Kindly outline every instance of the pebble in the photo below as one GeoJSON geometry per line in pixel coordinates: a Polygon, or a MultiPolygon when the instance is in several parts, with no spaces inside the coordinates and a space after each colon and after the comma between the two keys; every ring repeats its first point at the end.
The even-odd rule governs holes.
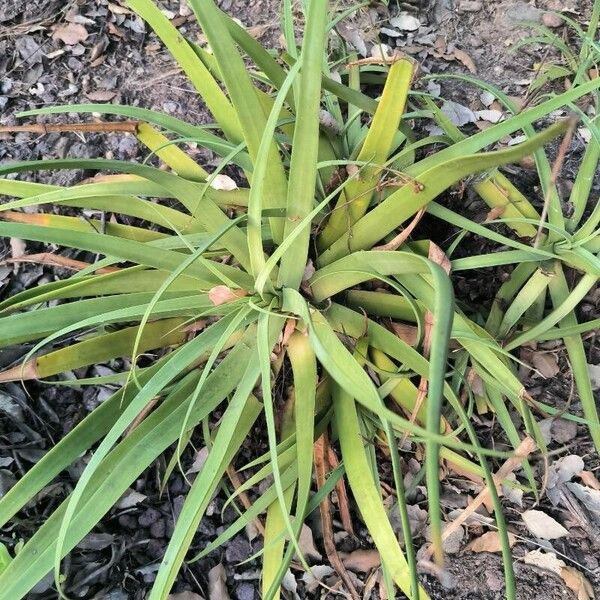
{"type": "Polygon", "coordinates": [[[139,515],[138,520],[139,525],[145,528],[149,527],[158,521],[161,517],[161,513],[153,507],[147,509],[139,515]]]}
{"type": "Polygon", "coordinates": [[[165,538],[166,528],[166,524],[164,519],[160,519],[152,524],[150,528],[150,534],[153,538],[160,539],[165,538]]]}
{"type": "Polygon", "coordinates": [[[237,600],[254,600],[255,596],[255,588],[254,584],[247,582],[243,582],[238,585],[235,593],[237,600]]]}
{"type": "Polygon", "coordinates": [[[247,540],[240,536],[236,536],[227,546],[225,553],[225,558],[227,563],[234,564],[241,562],[248,558],[252,552],[251,546],[247,540]]]}
{"type": "Polygon", "coordinates": [[[481,0],[462,0],[459,5],[459,13],[477,12],[482,9],[483,5],[481,0]]]}
{"type": "Polygon", "coordinates": [[[563,20],[557,15],[552,13],[545,13],[542,17],[542,21],[543,25],[551,28],[555,28],[559,27],[563,24],[563,20]]]}

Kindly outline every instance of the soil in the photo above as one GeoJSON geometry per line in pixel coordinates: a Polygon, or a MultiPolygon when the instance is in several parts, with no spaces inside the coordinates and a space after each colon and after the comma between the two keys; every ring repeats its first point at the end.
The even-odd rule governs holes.
{"type": "MultiPolygon", "coordinates": [[[[155,109],[195,123],[205,123],[209,116],[193,90],[149,29],[116,1],[103,0],[0,0],[0,125],[16,124],[16,112],[41,106],[95,102],[130,104],[155,109]],[[87,35],[76,44],[65,44],[56,38],[56,29],[79,24],[87,35]]],[[[527,33],[521,21],[543,22],[546,10],[561,9],[581,23],[589,17],[592,0],[455,0],[415,0],[375,6],[346,21],[348,30],[358,30],[367,54],[378,40],[418,59],[424,72],[467,72],[466,59],[447,58],[456,50],[464,51],[480,78],[494,83],[512,96],[523,96],[537,62],[548,57],[539,45],[515,54],[510,47],[527,33]],[[394,32],[389,19],[404,10],[419,18],[422,27],[415,34],[394,32]],[[431,50],[440,35],[443,39],[443,58],[431,50]]],[[[144,598],[150,588],[189,485],[181,475],[173,475],[164,494],[159,493],[160,481],[169,453],[135,482],[126,498],[65,560],[66,590],[70,597],[121,600],[144,598]]],[[[80,388],[33,385],[24,388],[10,383],[0,388],[0,496],[60,438],[111,393],[109,386],[80,388]]],[[[239,600],[258,599],[260,575],[257,560],[237,566],[261,548],[261,536],[249,528],[205,559],[186,566],[179,576],[173,592],[191,591],[205,598],[224,600],[208,583],[208,572],[222,564],[230,597],[239,600]]],[[[0,162],[65,157],[103,157],[130,160],[141,155],[135,139],[127,135],[18,135],[0,134],[0,162]]],[[[465,542],[483,532],[476,527],[470,529],[458,554],[449,556],[447,588],[435,576],[423,575],[432,600],[496,600],[504,597],[501,559],[496,554],[464,552],[465,542]]],[[[511,530],[525,538],[515,547],[518,599],[574,600],[576,596],[558,576],[525,564],[518,558],[536,547],[520,518],[523,508],[507,503],[507,516],[511,530]]],[[[12,547],[20,538],[27,539],[73,487],[84,465],[84,457],[42,492],[37,502],[22,513],[19,523],[0,531],[0,540],[12,547]]],[[[221,0],[221,7],[246,25],[264,43],[276,49],[281,44],[278,23],[279,0],[221,0]]],[[[569,541],[552,543],[565,562],[582,570],[596,591],[600,594],[600,571],[594,537],[575,522],[569,541]]],[[[60,270],[24,264],[15,270],[0,267],[0,298],[64,275],[60,270]]],[[[568,366],[562,358],[560,375],[547,381],[530,372],[528,389],[542,401],[563,407],[571,393],[568,366]]],[[[213,501],[195,539],[194,551],[202,548],[236,517],[232,508],[220,513],[226,498],[219,494],[213,501]]],[[[504,272],[490,269],[485,278],[466,275],[456,283],[458,296],[485,303],[490,301],[504,272]]],[[[549,449],[560,455],[568,452],[583,456],[587,470],[596,471],[599,462],[582,427],[566,442],[553,442],[549,449]]],[[[203,41],[184,0],[162,0],[161,5],[182,30],[198,41],[203,41]]],[[[478,108],[478,92],[461,84],[442,82],[441,96],[478,108]]],[[[26,175],[38,181],[63,185],[78,182],[88,174],[74,171],[26,175]]],[[[266,449],[260,425],[245,446],[239,465],[266,449]]],[[[120,361],[75,374],[79,377],[107,374],[127,367],[120,361]]],[[[33,599],[57,598],[49,577],[28,596],[33,599]]],[[[600,296],[595,292],[580,307],[587,319],[598,315],[600,296]]],[[[0,351],[0,367],[8,366],[27,351],[25,347],[0,351]]],[[[369,547],[368,535],[359,529],[357,539],[345,539],[345,551],[369,547]]],[[[324,597],[325,589],[308,592],[298,573],[298,597],[324,597]]],[[[456,507],[457,481],[445,488],[448,511],[456,507]]],[[[541,508],[559,519],[568,513],[543,499],[541,508]]],[[[589,343],[589,363],[600,363],[600,351],[594,337],[589,343]]],[[[494,424],[483,419],[479,425],[491,438],[494,424]]],[[[198,456],[189,449],[182,459],[189,467],[198,456]]],[[[317,520],[313,520],[316,545],[323,554],[317,520]]],[[[0,257],[10,253],[9,240],[0,241],[0,257]]],[[[65,117],[36,117],[38,122],[74,119],[65,117]]],[[[568,29],[560,25],[555,31],[570,42],[568,29]]],[[[527,172],[519,171],[516,175],[528,186],[527,172]]],[[[413,498],[415,506],[426,503],[423,495],[413,498]]],[[[471,198],[474,213],[484,209],[471,198]]],[[[36,244],[28,244],[27,252],[36,252],[36,244]]],[[[531,508],[532,500],[525,498],[525,508],[531,508]]],[[[213,157],[202,155],[209,166],[213,157]]],[[[378,585],[371,597],[378,597],[378,585]]]]}

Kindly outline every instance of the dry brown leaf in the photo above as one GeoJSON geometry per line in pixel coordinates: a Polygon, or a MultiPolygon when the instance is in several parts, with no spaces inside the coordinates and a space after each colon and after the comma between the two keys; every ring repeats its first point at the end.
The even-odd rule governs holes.
{"type": "Polygon", "coordinates": [[[67,23],[67,24],[59,26],[55,29],[51,38],[60,40],[67,45],[74,45],[84,41],[88,38],[88,33],[86,29],[83,25],[75,23],[67,23]]]}
{"type": "Polygon", "coordinates": [[[521,515],[525,524],[531,533],[538,538],[547,540],[556,539],[568,535],[568,531],[563,526],[550,516],[541,511],[535,510],[530,510],[525,512],[521,515]]]}
{"type": "Polygon", "coordinates": [[[534,352],[532,358],[533,366],[546,378],[550,378],[556,376],[560,371],[556,357],[554,354],[545,352],[534,352]]]}
{"type": "Polygon", "coordinates": [[[224,285],[220,285],[214,287],[209,290],[208,295],[211,302],[216,306],[244,297],[249,293],[245,290],[241,289],[232,289],[224,285]]]}
{"type": "Polygon", "coordinates": [[[418,331],[416,327],[414,326],[402,323],[398,323],[391,321],[390,326],[396,335],[407,344],[410,346],[416,346],[418,341],[417,335],[418,331]]]}
{"type": "MultiPolygon", "coordinates": [[[[490,531],[475,539],[468,544],[465,548],[465,550],[473,552],[491,552],[489,553],[500,552],[502,551],[500,536],[497,531],[490,531]]],[[[511,548],[516,542],[516,536],[508,531],[509,544],[511,548]]]]}
{"type": "Polygon", "coordinates": [[[586,486],[590,487],[595,490],[600,490],[600,483],[593,473],[589,471],[581,471],[578,475],[582,481],[586,486]]]}
{"type": "Polygon", "coordinates": [[[565,583],[576,595],[578,600],[591,600],[595,598],[594,591],[589,581],[578,571],[574,567],[564,566],[561,571],[560,574],[565,583]]]}
{"type": "Polygon", "coordinates": [[[477,68],[473,60],[469,54],[462,50],[456,49],[453,53],[455,58],[459,61],[473,74],[477,73],[477,68]]]}
{"type": "Polygon", "coordinates": [[[527,553],[523,558],[524,563],[527,564],[538,567],[545,570],[559,574],[561,574],[561,570],[565,567],[565,563],[556,556],[556,554],[549,552],[543,552],[537,549],[527,553]]]}
{"type": "Polygon", "coordinates": [[[131,14],[130,10],[124,7],[114,3],[109,2],[108,5],[109,10],[114,14],[118,15],[122,15],[131,14]]]}
{"type": "Polygon", "coordinates": [[[379,567],[381,563],[381,558],[379,553],[376,549],[365,550],[359,549],[345,555],[341,555],[345,567],[355,572],[366,573],[379,567]]]}

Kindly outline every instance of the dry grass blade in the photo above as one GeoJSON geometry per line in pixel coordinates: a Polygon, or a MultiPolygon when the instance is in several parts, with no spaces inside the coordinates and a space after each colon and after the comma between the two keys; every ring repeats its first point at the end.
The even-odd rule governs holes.
{"type": "Polygon", "coordinates": [[[74,133],[113,133],[118,132],[135,134],[140,123],[141,122],[128,120],[129,121],[111,122],[75,123],[66,123],[50,124],[40,123],[17,126],[0,126],[0,133],[16,133],[21,132],[42,134],[71,132],[74,133]]]}
{"type": "MultiPolygon", "coordinates": [[[[337,552],[334,542],[330,500],[328,495],[323,498],[320,504],[320,511],[323,534],[323,538],[326,554],[331,564],[345,585],[353,600],[359,600],[360,597],[344,565],[337,552]]],[[[314,458],[318,488],[324,487],[327,473],[330,471],[329,456],[329,441],[326,433],[323,433],[316,441],[314,445],[314,458]]]]}

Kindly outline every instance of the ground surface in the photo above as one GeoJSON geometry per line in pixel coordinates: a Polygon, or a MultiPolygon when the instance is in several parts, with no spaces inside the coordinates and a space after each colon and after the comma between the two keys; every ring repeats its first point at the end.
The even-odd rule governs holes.
{"type": "MultiPolygon", "coordinates": [[[[32,107],[81,102],[112,102],[153,108],[199,124],[207,119],[203,107],[166,52],[140,21],[114,1],[0,0],[0,124],[15,124],[15,113],[32,107]],[[85,32],[77,43],[67,44],[53,38],[57,26],[80,24],[85,32]]],[[[589,0],[495,0],[447,2],[417,1],[400,4],[422,24],[413,34],[395,30],[390,20],[400,9],[394,4],[368,11],[345,23],[344,37],[368,55],[377,39],[420,60],[424,71],[477,72],[478,76],[501,87],[508,95],[523,97],[542,51],[513,53],[510,46],[523,35],[520,20],[542,22],[544,9],[565,9],[582,23],[590,12],[589,0]]],[[[158,492],[164,460],[138,480],[126,499],[106,517],[100,526],[74,551],[65,566],[68,578],[67,590],[71,597],[119,600],[145,598],[188,486],[179,474],[173,477],[163,497],[158,492]]],[[[29,386],[30,399],[17,384],[0,389],[0,495],[50,447],[111,392],[105,388],[59,388],[51,386],[29,386]]],[[[261,548],[260,535],[249,529],[206,559],[189,566],[179,577],[175,592],[189,590],[206,598],[224,600],[227,596],[217,582],[225,577],[231,599],[246,600],[258,598],[259,571],[256,563],[235,566],[261,548]]],[[[134,138],[118,135],[65,136],[6,135],[0,142],[0,161],[62,157],[111,157],[130,160],[139,154],[134,138]]],[[[433,576],[425,578],[433,599],[493,600],[503,598],[502,563],[497,554],[463,552],[465,542],[481,533],[477,526],[467,532],[458,553],[450,556],[451,587],[445,590],[433,576]]],[[[568,512],[543,501],[543,507],[569,527],[572,535],[552,544],[569,566],[577,566],[600,594],[596,533],[571,518],[568,512]]],[[[278,0],[221,0],[222,7],[252,29],[254,34],[273,47],[279,46],[278,0]]],[[[44,491],[36,506],[27,511],[18,527],[2,530],[0,540],[10,544],[21,537],[27,537],[73,486],[83,465],[83,459],[44,491]]],[[[569,600],[576,597],[559,577],[517,561],[519,599],[569,600]]],[[[58,270],[31,265],[15,269],[0,266],[0,293],[2,297],[65,274],[58,270]]],[[[563,405],[570,391],[568,367],[561,358],[561,372],[550,381],[532,375],[527,382],[531,393],[549,403],[563,405]]],[[[557,456],[574,453],[583,458],[589,471],[598,469],[598,460],[582,429],[558,435],[551,445],[557,456]]],[[[236,514],[230,509],[221,514],[223,497],[217,496],[199,530],[197,547],[207,544],[236,514]]],[[[458,294],[484,303],[490,301],[501,273],[492,272],[484,278],[458,280],[458,294]]],[[[523,536],[514,551],[517,558],[537,546],[518,517],[523,508],[509,503],[506,511],[512,531],[523,536]]],[[[479,94],[456,84],[442,84],[442,94],[478,110],[479,94]]],[[[184,1],[161,2],[180,26],[198,36],[184,1]]],[[[464,506],[462,482],[448,481],[443,500],[446,511],[464,506]]],[[[64,184],[81,180],[87,174],[80,172],[39,174],[39,181],[64,184]]],[[[365,532],[358,529],[356,539],[339,535],[340,545],[345,552],[370,547],[365,532]]],[[[319,597],[328,591],[307,586],[299,573],[298,597],[319,597]]],[[[597,313],[600,300],[598,293],[587,298],[582,308],[589,318],[597,313]]],[[[30,598],[56,598],[49,579],[41,584],[30,598]]],[[[0,367],[10,365],[23,349],[0,353],[0,367]]],[[[589,362],[600,362],[598,347],[591,339],[589,362]]],[[[322,551],[317,520],[313,521],[316,549],[322,551]]],[[[259,450],[255,441],[244,450],[249,458],[259,450]]],[[[124,366],[113,364],[101,367],[101,375],[124,366]]],[[[480,426],[491,435],[493,425],[483,420],[480,426]]],[[[413,497],[414,506],[424,506],[423,495],[413,497]]],[[[5,239],[1,257],[12,251],[5,239]]],[[[196,457],[190,452],[184,459],[190,465],[196,457]]],[[[379,597],[379,585],[373,586],[373,597],[379,597]]],[[[29,244],[26,252],[36,252],[36,244],[29,244]]],[[[533,500],[526,498],[523,506],[530,508],[533,500]]],[[[368,573],[356,574],[369,583],[368,573]]],[[[335,579],[324,577],[329,585],[336,585],[335,579]]],[[[527,173],[518,174],[527,185],[527,173]]],[[[475,203],[469,209],[483,210],[475,203]]]]}

